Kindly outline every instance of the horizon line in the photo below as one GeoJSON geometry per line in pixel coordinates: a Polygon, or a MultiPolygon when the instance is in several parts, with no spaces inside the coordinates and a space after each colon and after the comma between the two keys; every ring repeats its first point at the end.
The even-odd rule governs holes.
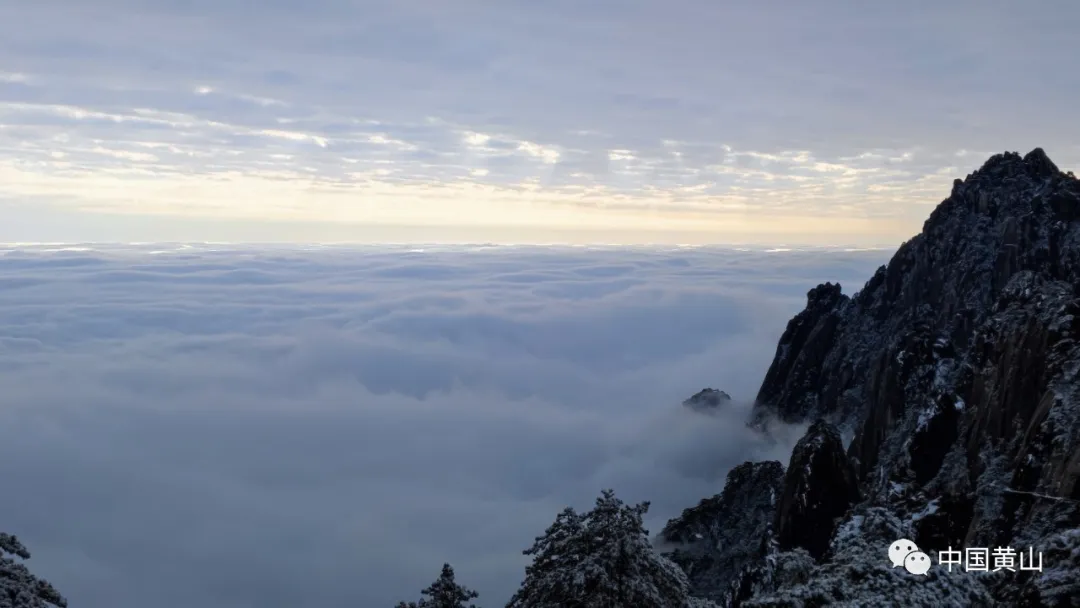
{"type": "Polygon", "coordinates": [[[199,246],[211,245],[218,246],[273,246],[328,247],[332,246],[379,247],[568,247],[572,248],[601,247],[635,248],[642,247],[687,248],[723,248],[742,249],[746,248],[779,250],[784,249],[811,249],[865,251],[895,249],[898,245],[866,245],[844,244],[827,245],[800,243],[747,243],[725,242],[710,243],[616,242],[500,242],[466,241],[455,242],[387,241],[378,242],[364,241],[249,241],[245,240],[229,241],[168,240],[152,241],[107,241],[81,240],[77,241],[0,241],[0,247],[83,246],[123,246],[136,247],[160,245],[199,246]]]}

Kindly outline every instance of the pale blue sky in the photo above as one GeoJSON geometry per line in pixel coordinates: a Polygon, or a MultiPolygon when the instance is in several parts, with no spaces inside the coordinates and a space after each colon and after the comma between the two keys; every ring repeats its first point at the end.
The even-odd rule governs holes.
{"type": "Polygon", "coordinates": [[[750,2],[605,0],[245,1],[36,0],[0,2],[0,241],[199,240],[782,243],[895,244],[914,234],[955,177],[963,177],[994,152],[1042,147],[1065,169],[1080,165],[1080,123],[1077,118],[1080,4],[1073,1],[750,2]]]}

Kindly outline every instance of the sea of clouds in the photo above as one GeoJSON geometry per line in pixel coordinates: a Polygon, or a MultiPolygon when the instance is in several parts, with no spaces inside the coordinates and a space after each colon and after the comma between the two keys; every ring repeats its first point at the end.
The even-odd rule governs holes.
{"type": "Polygon", "coordinates": [[[480,606],[502,606],[523,577],[523,551],[566,504],[587,508],[602,488],[612,487],[627,501],[651,500],[650,529],[721,489],[726,471],[748,458],[787,458],[791,445],[767,447],[741,424],[788,319],[805,305],[806,292],[821,281],[840,281],[851,294],[890,256],[886,251],[754,251],[702,248],[568,248],[264,247],[165,245],[66,247],[31,245],[0,247],[0,529],[18,535],[32,551],[31,569],[50,580],[79,608],[376,607],[414,599],[449,560],[463,583],[480,591],[480,606]],[[726,389],[738,402],[712,418],[678,405],[703,387],[726,389]]]}

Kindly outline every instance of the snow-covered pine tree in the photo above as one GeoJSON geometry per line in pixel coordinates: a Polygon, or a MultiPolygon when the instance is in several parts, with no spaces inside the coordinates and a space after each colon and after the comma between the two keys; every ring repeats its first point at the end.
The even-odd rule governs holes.
{"type": "Polygon", "coordinates": [[[561,512],[553,523],[525,554],[533,557],[533,563],[527,567],[525,579],[506,608],[684,608],[696,600],[688,595],[689,584],[683,570],[654,550],[643,525],[643,517],[650,507],[647,502],[632,506],[626,505],[610,490],[604,490],[591,511],[580,515],[570,507],[561,512]]]}
{"type": "Polygon", "coordinates": [[[477,608],[472,604],[465,605],[469,600],[478,598],[479,594],[475,591],[467,588],[456,583],[453,568],[448,564],[444,564],[439,578],[420,593],[423,597],[419,602],[399,602],[395,608],[477,608]]]}
{"type": "Polygon", "coordinates": [[[18,562],[7,554],[26,560],[31,557],[28,551],[15,536],[0,533],[0,608],[48,608],[52,607],[67,608],[67,602],[50,583],[34,576],[22,563],[18,562]]]}
{"type": "Polygon", "coordinates": [[[585,515],[578,514],[572,507],[566,507],[556,518],[552,525],[548,527],[543,536],[536,537],[533,546],[522,553],[533,557],[533,563],[526,567],[526,576],[518,591],[511,600],[507,608],[542,608],[562,606],[566,598],[581,597],[585,592],[584,581],[573,574],[581,569],[588,552],[584,544],[587,533],[585,525],[585,515]]]}

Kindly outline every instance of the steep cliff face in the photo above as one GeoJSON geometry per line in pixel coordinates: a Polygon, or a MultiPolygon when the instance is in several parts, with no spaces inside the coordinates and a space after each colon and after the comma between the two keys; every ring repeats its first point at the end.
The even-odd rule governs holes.
{"type": "Polygon", "coordinates": [[[734,468],[728,475],[726,484],[721,494],[703,500],[695,507],[684,510],[680,517],[670,520],[659,535],[662,543],[679,546],[667,556],[681,566],[689,577],[697,596],[709,599],[721,599],[744,564],[754,562],[766,555],[776,513],[776,504],[783,487],[784,469],[779,461],[748,462],[734,468]]]}
{"type": "Polygon", "coordinates": [[[853,467],[845,454],[839,432],[832,426],[819,419],[808,429],[807,433],[795,446],[785,478],[780,502],[775,515],[775,531],[779,550],[802,548],[815,558],[821,558],[826,554],[835,524],[859,498],[860,494],[853,467]]]}
{"type": "Polygon", "coordinates": [[[950,196],[933,211],[920,234],[909,241],[853,297],[842,295],[840,285],[824,284],[810,290],[806,309],[789,323],[758,396],[751,424],[767,433],[772,423],[819,420],[793,454],[772,526],[757,542],[771,550],[744,563],[723,600],[730,605],[818,605],[829,604],[984,605],[1068,606],[1080,604],[1080,388],[1080,180],[1059,170],[1038,148],[1023,157],[1014,153],[996,155],[964,180],[955,180],[950,196]],[[917,578],[888,564],[887,546],[900,537],[912,539],[937,562],[937,552],[950,548],[1002,546],[1043,551],[1043,572],[949,573],[935,566],[928,576],[917,578]],[[787,505],[787,496],[829,503],[814,509],[787,505]],[[800,472],[806,461],[821,461],[819,473],[800,472]]]}

